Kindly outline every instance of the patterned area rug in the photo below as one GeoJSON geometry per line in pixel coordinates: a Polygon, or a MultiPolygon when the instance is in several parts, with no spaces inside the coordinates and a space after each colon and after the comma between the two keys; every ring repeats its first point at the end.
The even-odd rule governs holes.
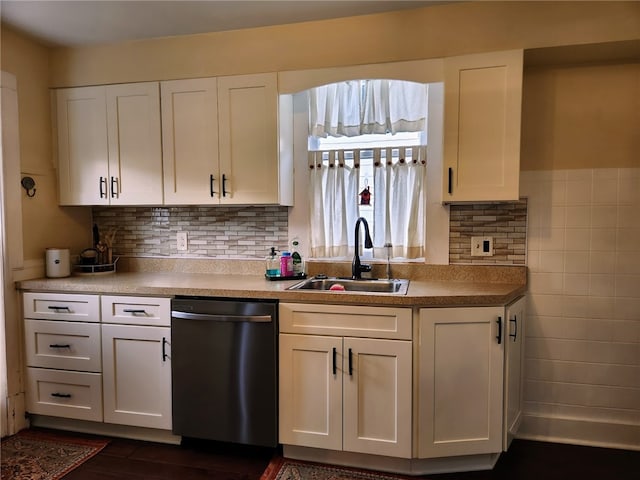
{"type": "Polygon", "coordinates": [[[96,454],[108,444],[108,440],[98,440],[75,437],[71,434],[33,430],[24,430],[15,435],[2,439],[0,443],[1,453],[0,461],[1,465],[0,478],[4,480],[57,480],[96,454]]]}
{"type": "Polygon", "coordinates": [[[277,457],[271,461],[260,480],[406,480],[408,477],[379,472],[307,462],[303,461],[286,459],[281,457],[277,457]]]}

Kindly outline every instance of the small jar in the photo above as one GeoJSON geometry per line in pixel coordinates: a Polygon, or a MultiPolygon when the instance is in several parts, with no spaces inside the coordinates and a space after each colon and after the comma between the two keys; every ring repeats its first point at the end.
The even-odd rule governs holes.
{"type": "Polygon", "coordinates": [[[284,277],[293,276],[293,269],[291,253],[287,251],[283,251],[280,260],[280,275],[284,277]]]}

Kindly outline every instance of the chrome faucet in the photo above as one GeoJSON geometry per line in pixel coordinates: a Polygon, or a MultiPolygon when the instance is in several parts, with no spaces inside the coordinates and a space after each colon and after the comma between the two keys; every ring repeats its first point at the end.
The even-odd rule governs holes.
{"type": "Polygon", "coordinates": [[[363,223],[365,228],[365,235],[364,248],[373,248],[372,240],[370,235],[368,223],[365,218],[361,217],[357,219],[355,226],[355,238],[354,257],[352,263],[352,279],[362,279],[361,272],[371,272],[371,265],[365,264],[361,264],[359,255],[360,241],[359,236],[360,224],[363,223]]]}

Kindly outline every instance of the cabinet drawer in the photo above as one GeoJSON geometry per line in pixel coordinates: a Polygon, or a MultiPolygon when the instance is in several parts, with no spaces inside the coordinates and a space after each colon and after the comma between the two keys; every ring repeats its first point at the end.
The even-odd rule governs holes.
{"type": "Polygon", "coordinates": [[[160,326],[170,326],[170,298],[143,297],[123,296],[102,296],[101,300],[102,306],[102,323],[109,323],[160,326]]]}
{"type": "Polygon", "coordinates": [[[90,373],[43,369],[28,367],[27,372],[27,411],[30,413],[93,421],[102,421],[102,376],[98,373],[90,373]]]}
{"type": "Polygon", "coordinates": [[[39,367],[96,372],[101,372],[100,324],[96,323],[34,320],[26,319],[25,324],[25,336],[27,365],[31,367],[39,367]]]}
{"type": "Polygon", "coordinates": [[[376,307],[280,303],[279,316],[280,333],[293,333],[366,337],[412,340],[412,309],[407,308],[376,307]]]}
{"type": "Polygon", "coordinates": [[[52,320],[64,320],[90,322],[100,322],[99,296],[95,295],[67,294],[45,293],[37,293],[25,292],[23,296],[24,314],[25,318],[52,320]]]}

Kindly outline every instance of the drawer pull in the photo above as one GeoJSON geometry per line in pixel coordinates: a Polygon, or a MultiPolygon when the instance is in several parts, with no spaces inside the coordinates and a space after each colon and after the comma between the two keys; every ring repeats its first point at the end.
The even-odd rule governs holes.
{"type": "Polygon", "coordinates": [[[67,306],[48,306],[47,308],[51,310],[53,310],[57,313],[60,311],[65,311],[71,313],[71,311],[69,307],[67,306]]]}
{"type": "Polygon", "coordinates": [[[72,345],[68,344],[51,344],[50,343],[49,348],[58,349],[65,348],[70,349],[72,345]]]}
{"type": "Polygon", "coordinates": [[[123,312],[126,313],[130,313],[133,315],[139,315],[137,314],[143,315],[147,315],[147,314],[146,310],[142,309],[124,309],[123,312]]]}
{"type": "Polygon", "coordinates": [[[59,393],[55,392],[57,393],[53,393],[49,394],[53,397],[62,398],[71,398],[72,395],[71,394],[59,393]]]}

